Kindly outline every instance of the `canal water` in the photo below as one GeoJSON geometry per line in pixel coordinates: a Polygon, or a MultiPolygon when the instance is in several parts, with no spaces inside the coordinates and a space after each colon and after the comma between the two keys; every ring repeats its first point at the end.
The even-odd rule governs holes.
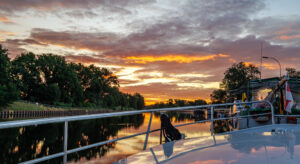
{"type": "MultiPolygon", "coordinates": [[[[17,163],[49,155],[63,151],[63,123],[57,124],[50,124],[17,128],[5,129],[0,130],[0,164],[17,163]]],[[[69,122],[69,128],[68,149],[72,149],[107,140],[127,136],[146,131],[149,123],[150,114],[141,114],[137,115],[110,118],[97,119],[91,120],[69,122]]],[[[112,143],[74,153],[68,155],[68,163],[74,164],[77,163],[98,163],[96,164],[112,163],[131,155],[143,151],[144,144],[146,135],[141,135],[135,137],[122,140],[112,143]]],[[[205,122],[179,127],[178,126],[179,131],[185,134],[186,138],[192,138],[204,136],[210,136],[211,132],[210,129],[211,125],[210,122],[205,122]]],[[[173,125],[193,122],[206,119],[205,115],[201,114],[195,114],[191,111],[186,111],[184,112],[169,112],[167,113],[171,119],[173,125]]],[[[214,132],[217,133],[233,130],[234,124],[232,120],[214,121],[214,132]]],[[[158,130],[157,132],[151,133],[148,140],[147,148],[155,146],[160,144],[160,133],[158,130]]],[[[160,129],[160,113],[155,113],[152,120],[151,129],[160,129]]],[[[62,163],[62,158],[57,158],[42,163],[62,163]]],[[[8,120],[0,120],[4,121],[8,120]]]]}

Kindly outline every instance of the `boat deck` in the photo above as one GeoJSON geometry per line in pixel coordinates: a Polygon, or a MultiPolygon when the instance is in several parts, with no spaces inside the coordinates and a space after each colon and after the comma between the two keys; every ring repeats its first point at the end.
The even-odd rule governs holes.
{"type": "Polygon", "coordinates": [[[140,164],[149,163],[176,163],[180,164],[184,163],[197,164],[204,163],[223,164],[227,163],[231,164],[236,163],[251,164],[270,163],[274,164],[291,163],[299,163],[300,159],[300,125],[282,124],[277,124],[275,125],[270,125],[235,131],[225,134],[221,134],[213,136],[182,140],[174,142],[170,142],[154,147],[142,152],[126,158],[118,162],[119,164],[128,163],[136,163],[140,164]]]}

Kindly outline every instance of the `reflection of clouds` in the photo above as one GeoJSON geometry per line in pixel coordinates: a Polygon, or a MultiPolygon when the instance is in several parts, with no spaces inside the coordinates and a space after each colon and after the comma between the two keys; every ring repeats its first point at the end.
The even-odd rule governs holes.
{"type": "Polygon", "coordinates": [[[205,161],[200,161],[190,162],[187,164],[224,164],[224,161],[220,160],[207,160],[205,161]]]}
{"type": "MultiPolygon", "coordinates": [[[[134,163],[142,164],[139,162],[143,162],[143,160],[151,160],[154,158],[148,157],[141,157],[146,154],[142,152],[145,140],[145,135],[142,135],[118,141],[114,149],[108,152],[104,157],[101,157],[101,160],[95,159],[96,160],[102,161],[102,158],[104,159],[103,161],[110,163],[115,161],[140,152],[143,154],[139,155],[137,159],[136,157],[134,163]]],[[[203,136],[210,136],[210,122],[204,123],[191,125],[177,128],[188,137],[186,138],[193,138],[203,136]]],[[[123,129],[118,132],[117,137],[122,137],[132,135],[138,133],[145,132],[147,129],[149,120],[151,113],[146,113],[142,115],[144,116],[144,121],[142,125],[137,129],[133,127],[123,129]]],[[[147,148],[152,147],[159,145],[160,140],[159,131],[158,132],[150,133],[148,140],[147,148]]],[[[160,116],[153,115],[152,121],[151,130],[160,128],[160,116]]],[[[166,159],[165,155],[163,150],[159,151],[155,151],[155,154],[159,156],[161,160],[162,159],[166,159]]],[[[177,125],[179,124],[193,122],[193,121],[189,119],[185,119],[180,121],[171,123],[177,125]]],[[[190,140],[193,141],[188,145],[192,146],[200,142],[204,142],[204,140],[198,141],[194,141],[190,140]]],[[[176,151],[183,151],[187,149],[185,149],[177,148],[176,151]]],[[[216,136],[218,139],[224,136],[216,136]]],[[[174,122],[174,118],[172,116],[173,120],[174,122]]]]}
{"type": "Polygon", "coordinates": [[[294,153],[294,148],[296,141],[296,137],[293,130],[289,130],[286,132],[287,142],[287,150],[290,154],[290,158],[293,159],[294,153]]]}
{"type": "Polygon", "coordinates": [[[159,162],[170,163],[243,163],[250,163],[248,164],[257,163],[297,163],[300,159],[300,145],[295,145],[297,136],[291,131],[286,130],[286,133],[272,133],[262,127],[260,130],[245,132],[222,135],[215,135],[216,144],[211,136],[207,137],[202,137],[193,139],[181,140],[174,142],[174,147],[167,151],[173,152],[166,154],[167,146],[159,146],[152,148],[153,152],[145,151],[141,153],[127,158],[127,163],[139,163],[154,162],[153,153],[159,162]]]}

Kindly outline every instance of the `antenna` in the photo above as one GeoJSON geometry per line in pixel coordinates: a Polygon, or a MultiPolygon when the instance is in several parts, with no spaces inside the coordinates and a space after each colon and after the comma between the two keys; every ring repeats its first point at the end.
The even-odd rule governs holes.
{"type": "Polygon", "coordinates": [[[262,70],[262,52],[263,46],[263,42],[261,42],[261,52],[260,63],[261,61],[260,66],[260,78],[261,80],[262,70]]]}

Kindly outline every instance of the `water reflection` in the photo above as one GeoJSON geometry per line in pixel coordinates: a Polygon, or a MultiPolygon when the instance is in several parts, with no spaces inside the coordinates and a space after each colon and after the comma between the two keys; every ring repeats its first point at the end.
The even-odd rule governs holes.
{"type": "MultiPolygon", "coordinates": [[[[63,124],[46,124],[48,125],[33,126],[0,130],[0,143],[2,147],[0,150],[0,163],[17,163],[56,153],[63,151],[63,124]]],[[[68,149],[72,149],[99,142],[115,138],[127,136],[138,133],[143,132],[147,129],[150,114],[141,114],[139,115],[129,116],[82,121],[69,122],[69,128],[68,149]]],[[[68,162],[71,163],[97,161],[97,163],[111,163],[128,156],[142,151],[145,139],[145,135],[139,136],[93,148],[68,155],[68,162]]],[[[173,124],[176,125],[184,123],[190,123],[196,121],[207,119],[207,114],[201,111],[199,112],[186,111],[184,112],[167,112],[173,124]]],[[[189,138],[204,136],[210,136],[210,122],[204,122],[206,123],[194,124],[177,128],[183,133],[189,138]]],[[[225,121],[214,121],[214,131],[217,133],[231,130],[232,126],[232,122],[223,120],[225,121]]],[[[151,133],[148,142],[148,148],[158,145],[160,140],[159,132],[151,133]]],[[[160,128],[160,113],[155,113],[151,126],[151,130],[160,128]]],[[[45,163],[60,163],[63,161],[59,158],[44,162],[45,163]]],[[[168,156],[173,153],[168,152],[164,155],[168,156]]]]}
{"type": "Polygon", "coordinates": [[[138,163],[138,164],[152,161],[154,164],[154,159],[163,163],[205,163],[221,163],[219,164],[231,163],[299,163],[300,157],[300,142],[298,138],[300,137],[300,127],[285,127],[287,128],[278,129],[274,132],[271,132],[271,128],[262,128],[262,132],[256,131],[241,133],[235,133],[228,135],[224,135],[204,137],[186,140],[182,140],[155,147],[150,150],[126,158],[126,163],[138,163]],[[292,129],[296,129],[297,133],[292,129]]]}
{"type": "MultiPolygon", "coordinates": [[[[63,124],[45,124],[47,125],[23,127],[21,128],[4,129],[0,131],[0,143],[2,147],[0,150],[0,163],[6,164],[7,163],[17,163],[56,153],[63,151],[63,124]]],[[[69,124],[69,128],[68,149],[72,149],[94,143],[107,140],[116,136],[119,130],[130,127],[137,129],[143,124],[144,119],[144,115],[137,115],[133,116],[110,118],[84,121],[70,122],[69,124]]],[[[83,158],[89,159],[100,156],[104,156],[109,150],[116,146],[114,142],[106,145],[82,151],[68,155],[68,161],[77,161],[83,158]]],[[[44,163],[61,163],[61,159],[55,159],[44,163]]]]}

